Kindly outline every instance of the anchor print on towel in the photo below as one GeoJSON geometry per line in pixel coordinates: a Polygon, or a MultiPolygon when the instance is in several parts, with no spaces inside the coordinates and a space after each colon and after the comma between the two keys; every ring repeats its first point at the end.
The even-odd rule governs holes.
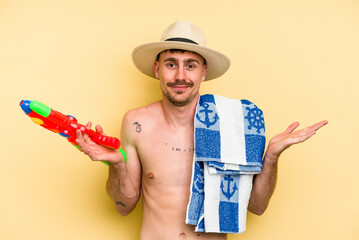
{"type": "Polygon", "coordinates": [[[202,108],[203,109],[198,111],[200,112],[196,114],[196,118],[197,118],[199,122],[203,123],[208,128],[213,125],[217,122],[219,118],[216,112],[214,115],[214,116],[210,116],[212,117],[209,116],[214,114],[209,114],[214,112],[213,111],[209,109],[210,105],[206,103],[205,103],[201,106],[202,108]],[[204,116],[204,121],[203,119],[204,116]]]}
{"type": "Polygon", "coordinates": [[[229,176],[225,176],[224,179],[227,183],[227,188],[225,192],[224,187],[224,186],[223,182],[225,181],[222,181],[220,187],[223,194],[229,201],[230,199],[238,189],[236,184],[235,182],[232,188],[232,191],[231,188],[231,182],[235,179],[229,176]]]}

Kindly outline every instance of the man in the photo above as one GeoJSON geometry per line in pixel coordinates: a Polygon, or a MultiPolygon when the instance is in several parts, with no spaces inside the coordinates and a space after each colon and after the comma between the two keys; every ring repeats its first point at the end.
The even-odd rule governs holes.
{"type": "MultiPolygon", "coordinates": [[[[201,82],[219,77],[228,69],[230,62],[228,58],[222,54],[205,47],[205,38],[201,31],[195,26],[188,22],[174,22],[163,34],[161,41],[142,45],[135,49],[133,53],[133,59],[135,64],[143,73],[159,79],[162,92],[162,100],[128,112],[123,118],[121,138],[123,150],[128,154],[126,164],[121,152],[98,145],[91,141],[87,135],[82,135],[78,132],[77,142],[84,152],[94,161],[105,161],[109,163],[109,176],[107,184],[107,191],[114,202],[117,210],[124,216],[130,213],[136,206],[142,190],[143,202],[143,219],[141,231],[141,239],[146,240],[157,239],[226,239],[226,235],[218,233],[198,233],[194,231],[194,226],[185,224],[186,210],[189,199],[194,147],[194,117],[199,95],[199,90],[201,82]]],[[[277,164],[280,154],[291,145],[305,141],[328,122],[323,121],[299,131],[294,131],[300,123],[295,122],[289,126],[287,130],[271,139],[263,159],[262,173],[255,176],[248,206],[248,210],[255,214],[260,215],[264,212],[274,191],[277,174],[277,164]]],[[[102,129],[98,124],[95,130],[99,133],[103,133],[102,129]]],[[[91,122],[86,126],[91,128],[91,122]]]]}

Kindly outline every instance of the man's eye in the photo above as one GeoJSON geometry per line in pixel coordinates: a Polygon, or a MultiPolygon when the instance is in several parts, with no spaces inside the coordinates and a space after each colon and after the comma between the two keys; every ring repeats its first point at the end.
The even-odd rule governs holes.
{"type": "Polygon", "coordinates": [[[173,63],[169,63],[167,66],[171,68],[174,68],[175,66],[175,64],[173,63]]]}
{"type": "Polygon", "coordinates": [[[190,69],[194,69],[195,67],[195,65],[193,64],[189,64],[187,67],[190,69]]]}

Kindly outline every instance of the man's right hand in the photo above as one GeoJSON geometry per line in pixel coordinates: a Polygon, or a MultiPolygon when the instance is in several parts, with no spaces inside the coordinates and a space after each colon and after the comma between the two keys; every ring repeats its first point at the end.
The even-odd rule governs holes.
{"type": "MultiPolygon", "coordinates": [[[[93,161],[104,161],[109,163],[116,164],[115,165],[124,163],[124,158],[122,154],[120,153],[118,149],[114,149],[100,145],[92,141],[90,138],[86,133],[82,134],[83,133],[79,130],[75,133],[77,133],[77,137],[76,142],[84,153],[90,157],[93,161]]],[[[96,133],[104,135],[103,129],[100,125],[96,125],[95,129],[96,133]]],[[[93,123],[89,122],[88,122],[86,126],[87,128],[91,129],[93,123]]]]}

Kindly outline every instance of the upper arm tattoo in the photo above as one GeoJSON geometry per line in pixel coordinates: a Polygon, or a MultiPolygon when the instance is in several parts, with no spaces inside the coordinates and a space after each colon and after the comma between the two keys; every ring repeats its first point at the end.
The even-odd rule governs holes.
{"type": "Polygon", "coordinates": [[[136,122],[133,123],[133,125],[136,125],[136,132],[139,133],[142,131],[141,124],[136,121],[136,122]]]}

